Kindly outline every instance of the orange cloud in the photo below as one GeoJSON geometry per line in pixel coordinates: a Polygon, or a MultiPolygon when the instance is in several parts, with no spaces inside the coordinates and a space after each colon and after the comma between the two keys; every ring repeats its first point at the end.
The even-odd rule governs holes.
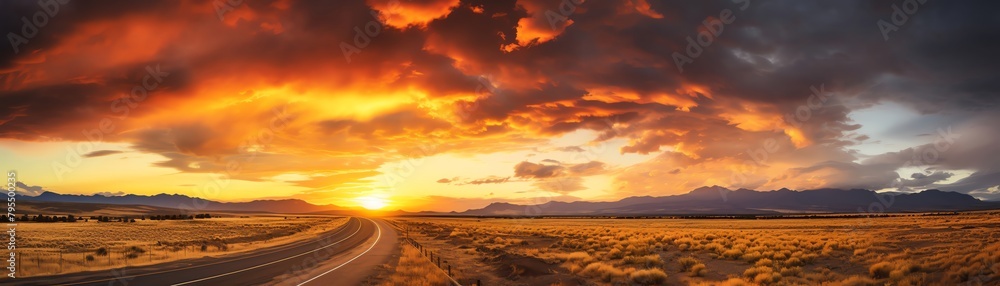
{"type": "Polygon", "coordinates": [[[551,1],[518,1],[518,5],[527,12],[528,16],[517,21],[517,29],[516,44],[507,45],[504,49],[507,51],[511,51],[517,48],[544,43],[549,41],[560,35],[565,29],[574,24],[573,20],[569,18],[572,14],[584,12],[586,8],[582,7],[585,2],[581,0],[577,1],[563,1],[558,3],[551,1]]]}
{"type": "Polygon", "coordinates": [[[459,5],[460,0],[436,0],[414,1],[384,0],[367,0],[366,2],[374,9],[379,11],[380,17],[386,24],[396,28],[402,29],[411,26],[415,26],[419,27],[424,26],[432,20],[446,16],[453,9],[459,5]]]}
{"type": "MultiPolygon", "coordinates": [[[[670,54],[688,48],[685,39],[702,31],[705,18],[736,6],[710,3],[695,7],[652,1],[450,1],[280,1],[246,2],[219,18],[211,1],[185,1],[174,3],[131,1],[113,5],[72,3],[18,52],[5,50],[0,56],[0,138],[23,141],[88,142],[96,134],[102,142],[122,145],[156,160],[152,166],[186,174],[225,173],[230,162],[244,162],[232,177],[241,181],[283,184],[313,199],[336,194],[359,195],[369,190],[382,165],[440,154],[463,156],[506,153],[505,166],[550,159],[552,147],[614,143],[597,176],[613,177],[621,194],[663,194],[706,185],[801,188],[852,185],[850,175],[883,174],[901,164],[857,164],[861,124],[850,120],[851,109],[897,98],[889,95],[919,93],[898,86],[918,86],[919,82],[907,82],[895,49],[909,46],[847,45],[855,34],[819,39],[811,37],[823,29],[807,25],[779,25],[773,17],[742,21],[751,14],[738,14],[742,26],[732,25],[680,73],[670,54]],[[818,105],[808,96],[811,86],[824,83],[833,92],[849,94],[847,103],[828,102],[818,105]],[[373,20],[386,23],[376,34],[363,31],[373,20]],[[887,91],[865,92],[888,77],[887,91]],[[787,119],[805,106],[809,118],[787,119]],[[643,164],[634,162],[641,154],[657,158],[643,164]],[[358,50],[344,54],[345,44],[358,50]],[[760,152],[767,145],[778,151],[760,152]],[[730,181],[736,171],[739,183],[730,181]]],[[[542,173],[550,167],[524,164],[521,178],[566,180],[523,183],[524,187],[551,192],[561,183],[566,194],[585,188],[580,178],[592,175],[562,166],[553,174],[542,173]]],[[[912,106],[925,109],[992,102],[978,97],[963,101],[920,101],[912,106]]],[[[451,177],[502,179],[514,174],[447,174],[451,177]]],[[[18,20],[28,9],[16,5],[1,13],[18,20]]],[[[981,80],[961,92],[981,94],[981,80]]],[[[966,169],[990,169],[987,162],[966,169]]],[[[865,184],[880,185],[881,181],[866,178],[865,184]]],[[[13,32],[21,28],[0,23],[13,32]]]]}

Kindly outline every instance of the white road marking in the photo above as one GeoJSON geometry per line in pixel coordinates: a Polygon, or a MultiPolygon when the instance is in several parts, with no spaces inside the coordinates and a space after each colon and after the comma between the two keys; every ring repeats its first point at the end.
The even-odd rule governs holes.
{"type": "Polygon", "coordinates": [[[281,262],[291,259],[295,258],[315,252],[335,245],[348,239],[352,237],[360,231],[361,226],[360,223],[357,230],[349,236],[336,242],[320,248],[293,256],[282,259],[259,265],[247,268],[226,273],[213,276],[185,282],[170,285],[175,286],[190,284],[213,279],[258,268],[281,262]]]}
{"type": "Polygon", "coordinates": [[[363,252],[347,261],[341,264],[336,267],[316,276],[297,285],[297,286],[301,286],[329,273],[338,269],[352,262],[358,258],[362,256],[368,252],[377,244],[380,239],[381,235],[381,229],[379,225],[371,219],[365,218],[370,221],[376,226],[378,232],[375,242],[373,242],[371,246],[363,252]]]}

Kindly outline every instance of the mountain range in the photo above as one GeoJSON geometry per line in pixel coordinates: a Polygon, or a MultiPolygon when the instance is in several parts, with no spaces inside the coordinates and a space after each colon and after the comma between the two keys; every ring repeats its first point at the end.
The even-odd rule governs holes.
{"type": "MultiPolygon", "coordinates": [[[[935,190],[927,190],[917,193],[882,193],[861,189],[822,189],[798,191],[786,189],[767,191],[759,191],[744,189],[731,190],[717,186],[699,188],[685,194],[665,196],[636,196],[608,202],[594,202],[584,201],[568,202],[554,201],[532,205],[523,205],[501,202],[493,203],[481,209],[471,209],[461,212],[412,212],[398,211],[386,213],[392,215],[507,216],[570,216],[615,215],[751,215],[809,213],[907,212],[956,211],[992,209],[1000,209],[1000,202],[986,202],[965,194],[935,190]]],[[[334,205],[316,205],[298,199],[258,200],[247,202],[219,202],[177,194],[105,196],[101,195],[73,195],[45,192],[35,197],[23,196],[22,201],[124,205],[141,205],[195,211],[218,211],[296,213],[343,213],[351,210],[334,205]]]]}
{"type": "Polygon", "coordinates": [[[47,191],[33,197],[23,196],[20,200],[31,202],[87,203],[92,204],[131,205],[142,205],[173,209],[188,210],[192,212],[207,211],[265,212],[282,213],[308,213],[338,211],[344,209],[335,205],[317,205],[296,199],[266,200],[257,200],[246,202],[220,202],[182,195],[174,194],[160,194],[151,196],[130,194],[121,196],[87,195],[80,195],[60,194],[47,191]]]}
{"type": "Polygon", "coordinates": [[[569,202],[554,201],[533,205],[522,205],[507,203],[493,203],[483,208],[448,214],[455,215],[478,216],[530,216],[543,215],[547,216],[604,215],[663,215],[762,214],[819,213],[898,212],[961,211],[1000,208],[1000,202],[985,202],[965,194],[935,190],[927,190],[917,193],[878,193],[870,190],[858,189],[822,189],[799,191],[784,189],[769,191],[758,191],[745,189],[731,190],[717,186],[699,188],[685,194],[666,196],[638,196],[610,202],[589,202],[585,201],[569,202]]]}

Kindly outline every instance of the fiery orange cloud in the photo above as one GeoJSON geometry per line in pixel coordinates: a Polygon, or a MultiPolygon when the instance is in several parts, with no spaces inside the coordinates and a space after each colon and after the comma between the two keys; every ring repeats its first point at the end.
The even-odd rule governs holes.
{"type": "Polygon", "coordinates": [[[410,26],[423,26],[435,19],[445,16],[453,9],[459,5],[460,1],[456,0],[405,1],[392,0],[367,0],[367,3],[373,8],[379,11],[381,19],[388,25],[401,29],[410,26]]]}
{"type": "Polygon", "coordinates": [[[585,1],[580,0],[559,2],[547,1],[519,1],[518,5],[524,9],[530,17],[521,18],[517,23],[517,29],[516,44],[511,44],[503,48],[507,51],[511,51],[519,47],[524,47],[544,43],[553,39],[559,35],[568,27],[575,23],[568,17],[577,12],[582,12],[586,9],[583,5],[585,1]]]}
{"type": "MultiPolygon", "coordinates": [[[[990,122],[996,118],[967,110],[989,106],[992,100],[967,94],[982,94],[987,76],[960,77],[986,68],[938,75],[940,82],[900,72],[902,66],[949,67],[933,60],[913,64],[898,51],[923,42],[852,44],[854,34],[839,34],[814,27],[816,19],[798,19],[801,25],[782,25],[770,16],[774,7],[737,14],[737,24],[729,25],[681,71],[671,55],[688,52],[689,45],[722,10],[743,11],[731,3],[702,3],[695,7],[657,1],[458,1],[454,0],[388,1],[383,0],[315,2],[282,0],[245,3],[220,10],[210,1],[155,2],[131,1],[108,4],[70,4],[17,51],[5,48],[0,57],[0,138],[18,142],[57,142],[68,146],[95,141],[121,149],[122,154],[140,154],[121,166],[149,165],[146,175],[190,176],[223,173],[235,161],[240,169],[229,177],[260,189],[282,186],[302,198],[327,201],[399,191],[403,197],[416,197],[440,178],[514,178],[520,162],[558,161],[573,166],[595,161],[603,165],[601,173],[566,173],[568,188],[554,191],[550,178],[520,177],[516,180],[487,180],[498,198],[524,199],[531,197],[514,191],[533,191],[585,199],[682,192],[707,184],[754,188],[885,187],[919,144],[893,145],[897,150],[873,152],[874,137],[935,133],[901,123],[883,127],[881,120],[855,121],[858,111],[901,99],[900,94],[916,94],[904,107],[929,113],[940,105],[964,111],[952,121],[990,122]],[[937,82],[964,83],[953,101],[923,94],[918,88],[937,82]],[[381,186],[379,180],[388,172],[413,185],[381,186]],[[809,94],[825,83],[825,97],[821,102],[809,94]],[[870,172],[890,179],[851,180],[870,172]],[[472,165],[477,156],[496,156],[472,165]],[[427,158],[435,168],[417,164],[427,158]],[[377,33],[365,28],[377,24],[377,33]]],[[[967,149],[954,149],[964,160],[927,164],[949,169],[986,170],[962,187],[984,189],[993,164],[967,154],[992,150],[983,143],[967,149]]],[[[445,195],[458,198],[472,187],[449,183],[445,195]]],[[[16,20],[36,7],[14,6],[4,12],[16,20]]],[[[21,23],[0,22],[7,30],[21,33],[21,23]]],[[[64,147],[51,156],[56,163],[66,158],[64,147]]],[[[856,23],[873,22],[850,9],[856,23]]],[[[480,204],[493,200],[455,200],[480,204]]],[[[445,197],[420,202],[449,202],[445,197]]],[[[186,187],[166,191],[191,192],[186,187]]]]}

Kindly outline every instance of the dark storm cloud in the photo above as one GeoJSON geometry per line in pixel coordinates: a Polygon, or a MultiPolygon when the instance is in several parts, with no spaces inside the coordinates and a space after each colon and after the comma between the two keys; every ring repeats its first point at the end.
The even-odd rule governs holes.
{"type": "Polygon", "coordinates": [[[994,201],[1000,201],[1000,190],[997,189],[1000,184],[1000,171],[981,171],[974,173],[967,177],[950,184],[938,185],[931,185],[931,187],[936,187],[942,190],[949,191],[954,191],[968,193],[974,196],[983,198],[994,201]]]}
{"type": "Polygon", "coordinates": [[[910,179],[905,179],[901,180],[903,186],[915,187],[923,187],[939,181],[945,180],[953,176],[955,174],[944,172],[939,172],[941,171],[928,174],[918,173],[913,173],[910,177],[910,179]]]}

